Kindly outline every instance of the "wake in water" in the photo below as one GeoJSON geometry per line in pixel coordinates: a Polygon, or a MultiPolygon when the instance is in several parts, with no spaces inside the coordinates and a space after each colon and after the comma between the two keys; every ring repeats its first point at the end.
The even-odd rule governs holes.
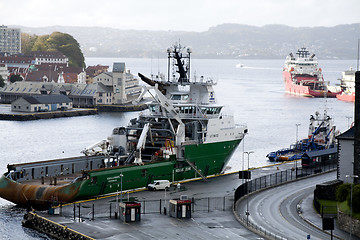
{"type": "Polygon", "coordinates": [[[274,70],[279,71],[279,68],[262,67],[255,67],[245,66],[242,64],[236,64],[235,67],[238,68],[250,69],[259,70],[274,70]]]}

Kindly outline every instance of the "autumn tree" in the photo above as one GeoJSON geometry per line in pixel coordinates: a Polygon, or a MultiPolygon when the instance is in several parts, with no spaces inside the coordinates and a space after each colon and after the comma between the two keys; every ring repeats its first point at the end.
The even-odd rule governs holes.
{"type": "Polygon", "coordinates": [[[33,35],[25,36],[25,46],[26,50],[31,49],[31,51],[58,51],[62,53],[68,57],[70,66],[79,67],[85,68],[85,60],[79,44],[72,36],[66,33],[54,32],[52,34],[48,35],[37,36],[33,35]]]}
{"type": "Polygon", "coordinates": [[[32,50],[34,44],[38,37],[37,35],[33,35],[25,33],[21,33],[21,52],[25,54],[25,55],[29,54],[32,50]]]}

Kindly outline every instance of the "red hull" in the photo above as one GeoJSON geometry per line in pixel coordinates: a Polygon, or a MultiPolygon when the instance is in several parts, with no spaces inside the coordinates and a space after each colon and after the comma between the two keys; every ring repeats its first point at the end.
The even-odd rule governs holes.
{"type": "Polygon", "coordinates": [[[337,97],[337,99],[344,101],[350,102],[354,102],[355,100],[355,94],[354,92],[350,94],[344,94],[346,93],[340,94],[339,94],[335,97],[337,97]]]}
{"type": "MultiPolygon", "coordinates": [[[[285,88],[286,92],[291,94],[309,97],[325,97],[325,93],[326,93],[326,97],[331,98],[335,98],[337,94],[338,95],[342,92],[333,92],[325,90],[317,90],[313,89],[309,86],[298,85],[293,83],[293,78],[291,73],[287,71],[283,71],[283,76],[285,84],[285,88]]],[[[309,79],[307,80],[311,80],[313,79],[309,79]]]]}

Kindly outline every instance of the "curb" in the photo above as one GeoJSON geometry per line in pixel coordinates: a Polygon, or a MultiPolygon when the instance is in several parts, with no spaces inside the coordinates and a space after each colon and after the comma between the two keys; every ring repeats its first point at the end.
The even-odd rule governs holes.
{"type": "MultiPolygon", "coordinates": [[[[332,169],[332,170],[311,175],[298,178],[288,181],[274,185],[260,189],[245,195],[237,200],[234,204],[233,207],[233,213],[238,222],[246,228],[254,233],[267,239],[283,239],[283,237],[277,236],[277,235],[270,232],[270,236],[269,236],[258,230],[248,226],[248,225],[244,223],[242,219],[237,212],[236,208],[237,208],[238,203],[250,196],[269,189],[276,187],[293,182],[298,181],[316,176],[322,175],[331,172],[336,171],[336,169],[332,169]],[[272,238],[272,235],[274,235],[274,238],[272,238]]],[[[266,229],[264,229],[264,230],[266,234],[266,229]]]]}
{"type": "MultiPolygon", "coordinates": [[[[297,210],[298,210],[298,214],[301,219],[302,219],[307,223],[313,227],[329,235],[330,237],[331,235],[331,233],[328,232],[320,228],[320,227],[313,223],[309,220],[303,216],[301,209],[301,206],[304,199],[303,199],[298,203],[298,207],[299,206],[297,210]]],[[[346,240],[340,237],[335,234],[332,235],[332,236],[336,238],[342,240],[346,240]]],[[[317,214],[320,216],[318,213],[317,214]]]]}

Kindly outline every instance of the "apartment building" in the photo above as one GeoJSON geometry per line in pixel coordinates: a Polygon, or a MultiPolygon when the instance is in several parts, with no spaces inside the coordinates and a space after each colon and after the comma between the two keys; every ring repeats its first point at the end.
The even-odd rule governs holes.
{"type": "Polygon", "coordinates": [[[6,26],[2,25],[1,27],[0,25],[0,53],[2,53],[10,55],[21,53],[21,33],[20,29],[14,28],[9,28],[6,26]]]}

